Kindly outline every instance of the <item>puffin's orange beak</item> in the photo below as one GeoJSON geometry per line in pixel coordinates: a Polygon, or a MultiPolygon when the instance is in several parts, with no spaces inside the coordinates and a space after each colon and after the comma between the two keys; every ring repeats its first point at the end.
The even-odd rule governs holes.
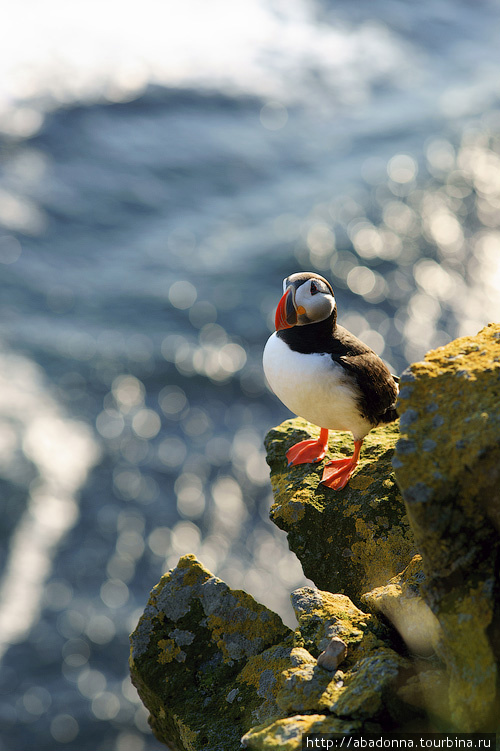
{"type": "Polygon", "coordinates": [[[280,300],[276,311],[275,320],[275,327],[277,331],[295,326],[297,322],[297,312],[295,308],[292,289],[290,287],[283,295],[280,300]]]}

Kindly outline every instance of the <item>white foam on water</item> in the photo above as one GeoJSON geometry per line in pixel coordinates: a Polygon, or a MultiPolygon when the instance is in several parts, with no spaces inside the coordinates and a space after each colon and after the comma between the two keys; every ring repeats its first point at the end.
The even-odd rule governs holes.
{"type": "Polygon", "coordinates": [[[1,433],[11,437],[0,444],[0,463],[4,469],[12,466],[16,451],[21,448],[26,458],[34,464],[39,476],[30,484],[28,504],[11,537],[7,563],[0,579],[0,659],[11,644],[22,641],[38,618],[42,605],[44,584],[51,572],[54,556],[60,543],[79,518],[78,495],[100,453],[92,432],[85,424],[68,418],[46,388],[41,370],[27,358],[2,352],[0,356],[0,409],[1,433]]]}
{"type": "Polygon", "coordinates": [[[254,94],[288,103],[325,97],[326,90],[334,94],[335,101],[354,102],[365,96],[367,85],[388,77],[397,77],[417,61],[414,49],[384,25],[371,20],[355,25],[321,23],[316,16],[314,5],[306,0],[245,0],[235,3],[230,0],[185,0],[181,3],[158,0],[143,0],[139,7],[130,0],[115,0],[67,3],[63,0],[49,0],[42,4],[29,0],[23,0],[11,6],[3,22],[3,40],[0,50],[0,123],[3,129],[26,136],[40,127],[42,103],[36,99],[47,97],[55,104],[103,96],[111,100],[133,98],[150,82],[175,87],[204,87],[236,93],[254,94]]]}

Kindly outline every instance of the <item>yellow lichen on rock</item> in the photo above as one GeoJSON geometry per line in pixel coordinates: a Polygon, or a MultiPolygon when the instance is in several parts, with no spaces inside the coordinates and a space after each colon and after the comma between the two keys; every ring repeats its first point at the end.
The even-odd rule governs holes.
{"type": "Polygon", "coordinates": [[[180,648],[173,639],[163,639],[158,641],[158,645],[159,651],[158,661],[162,664],[166,664],[170,662],[176,658],[181,652],[180,648]]]}
{"type": "Polygon", "coordinates": [[[408,495],[414,485],[448,493],[456,482],[460,483],[465,467],[471,469],[480,456],[497,444],[499,431],[500,375],[500,324],[490,324],[473,337],[463,337],[428,353],[424,361],[411,365],[402,380],[398,409],[402,417],[400,424],[402,439],[397,448],[396,476],[408,495]]]}
{"type": "Polygon", "coordinates": [[[262,677],[267,673],[274,675],[274,681],[268,683],[268,687],[272,697],[276,698],[279,688],[280,680],[283,672],[289,667],[292,647],[279,646],[271,648],[260,654],[250,658],[246,663],[243,669],[238,676],[237,680],[260,690],[262,686],[262,677]]]}
{"type": "Polygon", "coordinates": [[[368,523],[362,518],[358,518],[355,523],[357,539],[351,546],[352,554],[352,562],[358,565],[359,569],[363,574],[360,584],[363,592],[384,583],[395,574],[402,561],[408,561],[414,549],[413,540],[407,536],[402,536],[400,527],[393,528],[382,517],[378,517],[376,526],[372,523],[368,523]],[[381,534],[381,529],[385,529],[385,534],[381,534]]]}
{"type": "Polygon", "coordinates": [[[262,654],[251,657],[246,663],[236,679],[238,683],[244,684],[252,688],[264,701],[253,714],[253,719],[256,724],[261,722],[265,719],[273,719],[281,714],[277,702],[277,698],[283,684],[283,674],[290,664],[290,655],[292,651],[291,643],[283,643],[265,650],[262,654]]]}
{"type": "Polygon", "coordinates": [[[225,661],[231,661],[234,657],[234,646],[236,642],[248,644],[260,644],[274,637],[278,640],[282,632],[282,621],[273,617],[269,611],[263,610],[251,596],[240,590],[233,590],[231,596],[234,601],[232,605],[233,616],[229,621],[225,609],[208,614],[207,621],[208,628],[212,633],[212,638],[224,656],[225,661]]]}
{"type": "Polygon", "coordinates": [[[328,709],[338,716],[364,720],[375,717],[382,709],[390,711],[391,703],[388,699],[388,693],[395,695],[398,682],[401,682],[401,675],[409,670],[409,663],[392,649],[385,647],[379,647],[358,661],[356,668],[347,673],[344,680],[346,685],[345,689],[328,709]]]}
{"type": "Polygon", "coordinates": [[[272,723],[253,728],[241,738],[243,747],[258,751],[300,751],[302,747],[302,740],[304,735],[319,733],[326,739],[331,735],[352,733],[360,729],[361,724],[357,722],[340,720],[330,715],[320,714],[310,714],[302,715],[298,714],[286,718],[280,719],[272,723]]]}
{"type": "Polygon", "coordinates": [[[343,686],[343,682],[326,670],[317,665],[317,661],[306,649],[296,647],[291,654],[289,664],[282,677],[282,687],[277,698],[278,704],[285,713],[324,710],[338,698],[343,686]]]}
{"type": "Polygon", "coordinates": [[[409,671],[409,664],[384,642],[375,632],[382,629],[375,616],[360,611],[346,596],[305,588],[293,592],[292,601],[299,623],[295,638],[296,643],[304,643],[311,653],[302,648],[291,652],[292,665],[284,674],[283,687],[278,696],[278,704],[285,711],[327,710],[339,717],[364,720],[375,717],[381,710],[390,711],[397,684],[401,682],[401,676],[409,671]],[[312,661],[312,655],[326,648],[332,638],[340,638],[348,647],[344,665],[333,674],[312,661]]]}
{"type": "Polygon", "coordinates": [[[380,629],[380,624],[374,616],[358,609],[347,596],[304,587],[295,591],[292,595],[292,602],[299,625],[295,635],[295,645],[304,646],[316,656],[326,648],[333,637],[339,638],[346,643],[348,650],[347,661],[350,665],[362,656],[383,643],[375,633],[380,629]]]}
{"type": "Polygon", "coordinates": [[[198,748],[196,743],[198,734],[186,725],[178,715],[174,714],[173,716],[173,720],[179,735],[179,737],[183,746],[183,751],[197,751],[198,748]]]}

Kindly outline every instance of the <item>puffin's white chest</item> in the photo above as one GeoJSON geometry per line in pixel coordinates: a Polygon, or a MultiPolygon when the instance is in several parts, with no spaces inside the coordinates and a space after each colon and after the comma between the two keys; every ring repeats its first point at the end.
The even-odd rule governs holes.
{"type": "Polygon", "coordinates": [[[356,401],[355,387],[349,380],[343,367],[333,361],[328,354],[304,354],[293,351],[274,333],[269,339],[264,350],[263,361],[264,371],[270,387],[282,402],[295,414],[322,428],[351,431],[356,439],[363,438],[373,427],[370,422],[361,416],[356,401]]]}

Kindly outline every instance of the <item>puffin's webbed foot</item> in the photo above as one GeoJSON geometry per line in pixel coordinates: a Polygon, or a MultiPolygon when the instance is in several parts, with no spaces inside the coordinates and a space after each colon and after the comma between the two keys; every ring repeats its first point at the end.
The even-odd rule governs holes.
{"type": "Polygon", "coordinates": [[[291,447],[286,453],[289,467],[305,463],[313,463],[321,461],[325,456],[328,446],[328,429],[321,429],[320,436],[317,440],[306,440],[298,443],[291,447]]]}
{"type": "Polygon", "coordinates": [[[361,446],[364,441],[361,440],[354,443],[355,449],[352,457],[333,460],[324,467],[321,483],[327,487],[337,490],[343,489],[346,485],[358,463],[361,446]]]}

